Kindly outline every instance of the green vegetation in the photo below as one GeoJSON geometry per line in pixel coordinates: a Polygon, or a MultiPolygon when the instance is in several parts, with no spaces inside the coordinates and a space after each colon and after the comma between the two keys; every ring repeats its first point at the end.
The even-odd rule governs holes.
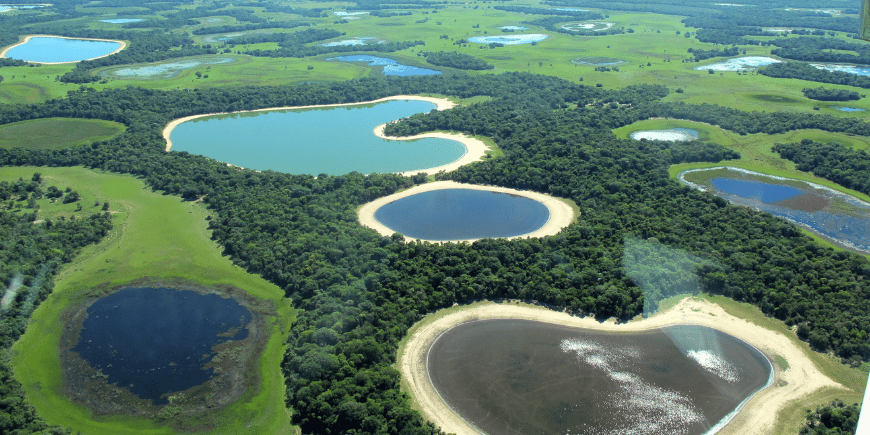
{"type": "Polygon", "coordinates": [[[123,125],[113,122],[100,120],[88,120],[65,118],[47,118],[4,125],[0,127],[0,148],[60,149],[78,145],[89,145],[96,142],[107,140],[123,132],[125,128],[123,125]]]}
{"type": "Polygon", "coordinates": [[[866,151],[853,149],[834,143],[823,144],[806,139],[799,143],[777,144],[771,150],[777,152],[785,159],[795,162],[799,170],[810,172],[817,176],[834,182],[842,186],[870,195],[870,156],[866,151]]]}
{"type": "Polygon", "coordinates": [[[807,422],[799,432],[801,435],[810,434],[817,435],[840,434],[854,434],[857,428],[858,418],[860,414],[861,406],[857,403],[847,406],[841,400],[836,400],[829,405],[822,407],[817,407],[815,411],[807,410],[806,418],[807,422]]]}
{"type": "Polygon", "coordinates": [[[864,95],[857,93],[859,92],[840,89],[828,89],[821,87],[815,88],[804,88],[802,91],[807,98],[809,98],[820,101],[849,101],[858,100],[864,97],[864,95]]]}

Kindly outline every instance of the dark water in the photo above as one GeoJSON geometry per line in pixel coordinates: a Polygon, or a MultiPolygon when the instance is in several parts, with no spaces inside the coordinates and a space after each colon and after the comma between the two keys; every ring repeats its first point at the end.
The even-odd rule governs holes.
{"type": "Polygon", "coordinates": [[[394,201],[379,208],[375,213],[375,218],[389,228],[406,236],[426,240],[460,240],[486,238],[510,237],[530,233],[542,227],[549,220],[549,210],[540,202],[524,197],[496,192],[466,189],[442,189],[417,194],[394,201]]]}
{"type": "Polygon", "coordinates": [[[369,66],[383,66],[382,72],[384,75],[403,76],[432,75],[442,74],[441,71],[405,65],[399,63],[392,59],[367,55],[350,55],[327,59],[330,60],[336,60],[350,62],[367,62],[369,66]]]}
{"type": "Polygon", "coordinates": [[[487,434],[617,434],[621,435],[662,434],[703,434],[736,409],[742,402],[767,384],[771,371],[770,365],[763,355],[739,340],[709,328],[694,326],[671,327],[660,330],[628,334],[612,334],[521,320],[487,320],[470,322],[449,330],[435,342],[429,353],[428,364],[431,380],[444,400],[465,419],[487,434]]]}
{"type": "Polygon", "coordinates": [[[805,193],[799,189],[789,186],[728,178],[715,178],[710,180],[714,187],[724,192],[741,196],[747,198],[754,198],[766,203],[772,203],[805,193]]]}
{"type": "Polygon", "coordinates": [[[171,392],[182,391],[205,382],[213,376],[212,369],[201,368],[215,355],[211,347],[227,341],[244,339],[249,335],[245,327],[252,319],[251,313],[235,301],[211,294],[203,295],[193,291],[164,288],[127,288],[100,299],[87,309],[88,316],[83,325],[77,346],[72,349],[92,366],[108,376],[107,381],[122,387],[129,387],[134,394],[159,404],[169,403],[164,395],[171,392]]]}

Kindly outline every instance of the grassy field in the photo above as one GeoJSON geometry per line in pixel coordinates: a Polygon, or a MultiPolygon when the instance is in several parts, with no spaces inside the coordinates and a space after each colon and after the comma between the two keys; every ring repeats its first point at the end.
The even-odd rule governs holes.
{"type": "Polygon", "coordinates": [[[69,186],[81,193],[84,210],[76,213],[76,204],[51,204],[44,200],[39,201],[39,219],[54,218],[60,215],[89,214],[100,210],[92,205],[104,201],[109,202],[115,228],[102,243],[87,248],[55,278],[55,291],[34,313],[26,334],[13,346],[13,362],[17,379],[22,383],[38,413],[50,423],[63,425],[86,434],[175,433],[170,427],[139,418],[121,417],[94,418],[88,409],[70,401],[62,394],[62,374],[57,350],[64,325],[55,322],[65,308],[86,290],[101,284],[122,284],[143,277],[178,277],[204,284],[230,284],[243,289],[255,296],[274,301],[279,313],[279,319],[273,319],[273,334],[260,361],[261,383],[259,390],[249,392],[238,402],[214,414],[219,428],[213,433],[294,433],[289,412],[284,405],[284,384],[279,365],[284,353],[283,342],[294,314],[281,289],[257,276],[250,275],[221,255],[220,247],[211,240],[206,221],[208,211],[201,205],[151,191],[137,178],[96,172],[79,168],[23,168],[0,168],[0,180],[14,181],[21,177],[28,179],[35,172],[41,172],[45,185],[69,186]]]}
{"type": "Polygon", "coordinates": [[[109,139],[123,132],[127,128],[121,124],[109,121],[62,118],[48,118],[19,122],[0,126],[0,148],[53,149],[60,149],[78,145],[88,145],[92,143],[109,139]]]}

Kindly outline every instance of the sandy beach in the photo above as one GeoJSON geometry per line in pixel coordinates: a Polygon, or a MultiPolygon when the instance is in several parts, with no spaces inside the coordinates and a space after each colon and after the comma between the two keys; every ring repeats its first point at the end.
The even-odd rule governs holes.
{"type": "MultiPolygon", "coordinates": [[[[372,132],[378,137],[390,140],[412,140],[424,138],[437,138],[454,140],[462,143],[466,150],[460,158],[450,163],[436,167],[409,171],[398,173],[405,176],[411,176],[422,172],[430,175],[442,171],[449,172],[469,163],[482,160],[489,148],[486,144],[479,140],[462,134],[435,132],[407,137],[386,137],[383,132],[387,124],[383,124],[376,127],[372,132]]],[[[294,106],[259,109],[248,111],[203,114],[185,117],[174,120],[167,124],[162,133],[166,143],[166,152],[171,151],[172,143],[170,137],[173,129],[182,123],[203,117],[236,113],[243,113],[282,110],[320,108],[361,105],[397,100],[417,100],[430,102],[436,105],[436,110],[446,110],[457,106],[452,101],[442,98],[427,97],[406,95],[398,95],[365,102],[322,105],[294,106]]]]}
{"type": "MultiPolygon", "coordinates": [[[[575,215],[570,205],[554,197],[533,191],[524,191],[502,187],[467,184],[458,183],[453,181],[439,181],[421,185],[384,197],[379,198],[362,206],[358,211],[358,219],[362,225],[374,229],[384,236],[391,236],[395,231],[385,226],[375,219],[374,215],[378,208],[386,204],[411,195],[434,190],[447,189],[462,189],[481,190],[506,193],[525,197],[540,202],[546,206],[549,211],[549,218],[545,225],[532,233],[506,238],[509,239],[539,237],[547,236],[556,234],[573,222],[575,215]]],[[[479,239],[437,241],[417,239],[406,237],[405,241],[426,241],[435,243],[452,242],[472,242],[479,239]]]]}
{"type": "Polygon", "coordinates": [[[786,359],[789,365],[786,371],[777,370],[771,386],[759,392],[746,403],[741,410],[719,433],[724,434],[772,434],[778,412],[788,406],[790,402],[823,388],[843,387],[821,373],[801,349],[786,336],[733,316],[716,304],[695,298],[686,298],[670,309],[646,319],[620,324],[613,322],[601,323],[592,318],[581,318],[539,307],[483,302],[464,307],[439,311],[422,320],[411,329],[406,344],[400,350],[397,364],[403,379],[403,387],[407,388],[425,417],[445,431],[463,435],[480,435],[477,431],[446,405],[432,386],[426,365],[428,352],[432,343],[445,331],[463,322],[482,319],[525,319],[566,326],[606,331],[640,331],[675,325],[702,325],[727,333],[750,344],[769,356],[778,355],[786,359]]]}
{"type": "MultiPolygon", "coordinates": [[[[105,55],[82,60],[93,60],[112,55],[119,52],[125,48],[127,44],[125,41],[104,39],[90,38],[66,37],[62,36],[38,34],[36,35],[31,35],[25,36],[21,42],[7,47],[0,51],[0,58],[5,58],[9,50],[15,47],[25,44],[35,37],[41,37],[54,38],[69,39],[86,40],[93,41],[114,42],[119,43],[121,46],[112,52],[105,55]]],[[[76,63],[81,61],[57,62],[46,62],[26,61],[29,62],[47,65],[66,64],[76,63]]]]}

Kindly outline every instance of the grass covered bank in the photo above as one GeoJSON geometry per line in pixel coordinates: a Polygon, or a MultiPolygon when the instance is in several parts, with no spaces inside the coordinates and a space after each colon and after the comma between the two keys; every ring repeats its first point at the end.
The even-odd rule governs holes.
{"type": "Polygon", "coordinates": [[[119,123],[102,120],[63,118],[44,118],[13,123],[0,126],[0,148],[53,149],[60,149],[78,145],[87,145],[97,142],[107,140],[125,131],[126,127],[119,123]]]}
{"type": "MultiPolygon", "coordinates": [[[[27,331],[13,347],[13,366],[33,405],[46,421],[89,434],[113,434],[136,433],[163,434],[176,432],[169,423],[122,416],[113,416],[97,419],[92,417],[90,410],[69,400],[62,394],[63,382],[58,351],[59,340],[65,326],[57,320],[70,303],[86,290],[98,285],[120,285],[143,277],[162,278],[180,278],[205,285],[228,284],[244,289],[253,296],[274,301],[279,315],[266,320],[273,330],[259,363],[261,383],[257,391],[247,391],[239,401],[208,416],[209,421],[189,421],[184,424],[201,424],[214,427],[213,433],[293,433],[289,412],[284,406],[284,384],[279,365],[284,352],[283,341],[295,312],[284,302],[282,290],[259,277],[247,273],[222,256],[220,247],[210,239],[206,218],[209,214],[203,205],[153,192],[135,177],[95,172],[81,168],[46,168],[24,167],[0,169],[0,179],[13,181],[39,171],[49,184],[74,187],[82,197],[82,203],[88,206],[97,200],[109,202],[113,215],[115,228],[100,244],[88,247],[56,276],[54,293],[35,310],[27,331]]],[[[46,206],[46,213],[40,212],[40,218],[51,218],[52,210],[46,206]]]]}

